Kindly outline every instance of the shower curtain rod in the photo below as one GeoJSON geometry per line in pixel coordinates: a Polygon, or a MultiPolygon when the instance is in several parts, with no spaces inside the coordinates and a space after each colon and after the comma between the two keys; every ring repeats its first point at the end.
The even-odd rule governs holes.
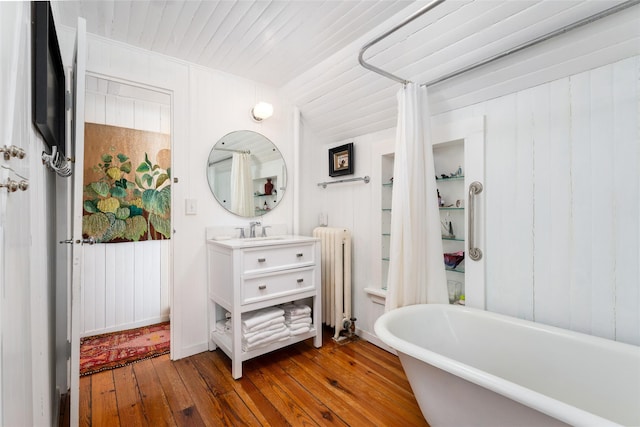
{"type": "MultiPolygon", "coordinates": [[[[462,68],[431,81],[421,84],[421,86],[428,87],[439,83],[485,65],[489,63],[525,49],[577,28],[593,22],[621,11],[638,4],[640,0],[629,0],[610,8],[553,31],[483,60],[462,68]]],[[[395,32],[444,2],[446,0],[435,0],[423,7],[394,27],[363,46],[360,51],[358,58],[360,65],[369,70],[395,81],[403,84],[412,83],[411,81],[402,78],[366,62],[363,58],[365,52],[371,47],[395,32]]]]}
{"type": "Polygon", "coordinates": [[[215,150],[222,151],[231,152],[235,152],[245,154],[251,154],[250,150],[228,149],[230,148],[215,148],[215,150]]]}
{"type": "MultiPolygon", "coordinates": [[[[245,154],[251,154],[250,150],[240,150],[236,149],[220,148],[215,148],[215,150],[220,151],[231,152],[235,152],[245,154]]],[[[225,157],[212,162],[208,162],[208,166],[211,166],[229,160],[233,159],[230,155],[229,157],[225,157]]]]}

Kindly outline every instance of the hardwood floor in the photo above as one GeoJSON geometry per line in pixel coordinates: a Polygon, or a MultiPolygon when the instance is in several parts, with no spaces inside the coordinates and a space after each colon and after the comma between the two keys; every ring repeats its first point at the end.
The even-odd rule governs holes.
{"type": "Polygon", "coordinates": [[[173,362],[167,355],[139,362],[129,366],[82,377],[80,381],[80,426],[241,426],[308,426],[329,425],[352,426],[426,426],[398,358],[362,340],[339,346],[330,339],[331,333],[326,330],[323,348],[315,349],[309,340],[243,363],[243,377],[237,381],[231,378],[231,362],[222,351],[206,352],[173,362]]]}

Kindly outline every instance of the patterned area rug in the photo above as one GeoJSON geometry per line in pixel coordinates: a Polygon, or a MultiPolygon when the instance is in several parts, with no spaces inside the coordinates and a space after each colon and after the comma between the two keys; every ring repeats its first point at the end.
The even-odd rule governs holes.
{"type": "Polygon", "coordinates": [[[168,353],[170,344],[170,325],[168,321],[159,324],[123,331],[81,338],[80,357],[80,375],[83,376],[106,370],[124,366],[140,360],[156,357],[168,353]]]}

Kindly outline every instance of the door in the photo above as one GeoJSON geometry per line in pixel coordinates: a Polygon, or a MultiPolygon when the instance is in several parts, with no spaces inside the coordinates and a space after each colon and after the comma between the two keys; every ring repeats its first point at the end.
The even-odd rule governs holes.
{"type": "Polygon", "coordinates": [[[82,208],[84,157],[84,130],[85,96],[86,50],[86,21],[79,17],[77,27],[77,33],[75,46],[73,70],[73,107],[72,112],[73,122],[71,128],[73,152],[75,159],[71,188],[72,209],[72,260],[70,316],[71,331],[70,386],[70,426],[77,426],[79,422],[79,406],[80,330],[80,299],[82,282],[83,239],[82,234],[82,208]]]}

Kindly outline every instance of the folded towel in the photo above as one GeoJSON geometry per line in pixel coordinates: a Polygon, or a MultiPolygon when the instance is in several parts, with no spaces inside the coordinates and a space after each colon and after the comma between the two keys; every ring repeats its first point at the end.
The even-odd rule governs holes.
{"type": "Polygon", "coordinates": [[[310,323],[292,323],[294,324],[290,324],[286,325],[289,329],[293,331],[294,330],[311,327],[310,326],[310,323]]]}
{"type": "Polygon", "coordinates": [[[298,315],[307,314],[311,313],[311,309],[309,306],[302,304],[286,304],[282,306],[285,312],[285,316],[293,316],[298,315]]]}
{"type": "Polygon", "coordinates": [[[284,316],[284,312],[281,308],[275,307],[269,307],[267,308],[243,314],[242,317],[242,326],[248,329],[256,326],[271,320],[280,316],[284,316]]]}
{"type": "Polygon", "coordinates": [[[262,323],[250,328],[242,327],[242,332],[246,334],[246,333],[250,333],[259,332],[271,328],[275,325],[276,326],[284,324],[284,316],[279,316],[277,317],[262,323]]]}
{"type": "Polygon", "coordinates": [[[264,333],[269,331],[280,330],[281,330],[281,328],[285,326],[284,321],[279,321],[281,322],[276,322],[264,328],[261,328],[256,330],[252,330],[247,332],[243,332],[243,337],[247,338],[255,335],[264,333]]]}
{"type": "Polygon", "coordinates": [[[311,328],[308,326],[310,325],[305,325],[303,328],[293,329],[290,331],[291,336],[294,336],[302,334],[308,332],[311,328]]]}
{"type": "Polygon", "coordinates": [[[285,321],[294,321],[300,319],[306,318],[310,318],[310,314],[301,314],[303,315],[285,316],[284,315],[285,321]]]}
{"type": "Polygon", "coordinates": [[[264,340],[273,336],[281,333],[287,330],[287,328],[283,323],[278,329],[272,330],[267,330],[262,332],[251,334],[251,336],[243,336],[243,340],[245,343],[250,344],[255,342],[264,340]]]}
{"type": "Polygon", "coordinates": [[[246,351],[265,346],[278,341],[282,341],[287,339],[290,335],[290,331],[286,327],[285,330],[281,332],[271,335],[266,338],[249,343],[243,340],[242,345],[243,350],[246,351]]]}
{"type": "Polygon", "coordinates": [[[302,318],[291,321],[285,321],[286,326],[287,325],[298,324],[311,324],[312,322],[312,321],[311,317],[304,317],[306,318],[302,318]]]}

